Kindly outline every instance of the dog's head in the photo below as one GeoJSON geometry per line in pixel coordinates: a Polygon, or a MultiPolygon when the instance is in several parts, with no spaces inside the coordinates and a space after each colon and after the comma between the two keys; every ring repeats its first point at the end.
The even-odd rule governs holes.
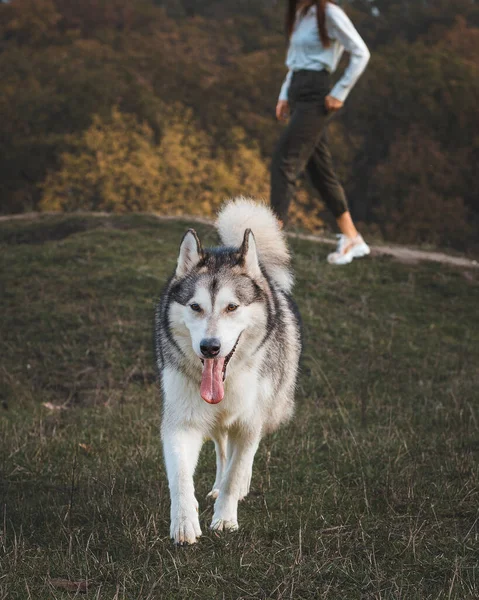
{"type": "Polygon", "coordinates": [[[182,350],[187,340],[189,354],[196,354],[197,360],[203,362],[200,394],[207,403],[216,404],[224,398],[224,382],[227,372],[227,367],[244,339],[258,336],[258,332],[263,331],[266,323],[264,280],[259,263],[254,236],[250,229],[246,230],[241,248],[237,249],[227,248],[203,249],[195,231],[190,229],[185,235],[181,243],[177,266],[171,289],[172,306],[170,310],[170,325],[179,338],[183,337],[182,350]]]}

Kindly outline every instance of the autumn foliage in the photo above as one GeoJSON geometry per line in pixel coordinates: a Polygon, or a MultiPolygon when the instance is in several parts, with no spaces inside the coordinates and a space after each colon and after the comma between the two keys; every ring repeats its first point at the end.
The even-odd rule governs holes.
{"type": "MultiPolygon", "coordinates": [[[[150,210],[166,213],[212,214],[225,196],[239,193],[267,197],[269,190],[269,160],[281,127],[274,122],[274,106],[284,73],[283,3],[224,0],[137,0],[14,0],[0,4],[0,207],[4,213],[34,210],[108,210],[118,212],[150,210]]],[[[479,234],[479,180],[475,172],[479,153],[479,7],[469,0],[437,0],[425,3],[409,0],[342,2],[372,50],[372,61],[331,130],[331,147],[355,217],[368,229],[396,242],[445,244],[461,249],[477,250],[479,234]]],[[[311,229],[321,227],[322,204],[305,184],[291,213],[294,222],[311,229]]]]}
{"type": "Polygon", "coordinates": [[[239,142],[237,150],[228,157],[222,150],[215,155],[209,137],[195,125],[190,112],[177,106],[164,111],[165,125],[160,141],[156,144],[153,130],[144,122],[139,122],[135,116],[122,113],[115,107],[108,119],[102,119],[97,115],[93,115],[93,122],[88,129],[70,139],[71,149],[61,154],[58,169],[49,173],[42,185],[43,191],[40,209],[69,211],[84,210],[121,212],[144,211],[156,211],[171,214],[212,214],[226,197],[240,194],[242,189],[249,189],[254,196],[260,197],[266,194],[267,171],[258,151],[245,145],[240,131],[233,131],[239,142]]]}

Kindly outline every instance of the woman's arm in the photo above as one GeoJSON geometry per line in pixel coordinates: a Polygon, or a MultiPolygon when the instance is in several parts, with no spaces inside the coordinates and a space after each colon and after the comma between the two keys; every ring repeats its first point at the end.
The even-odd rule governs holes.
{"type": "Polygon", "coordinates": [[[339,41],[350,54],[350,61],[343,75],[331,91],[330,96],[342,102],[344,102],[349,93],[365,69],[370,57],[370,52],[349,18],[340,7],[329,4],[327,12],[327,26],[330,37],[339,41]]]}
{"type": "Polygon", "coordinates": [[[290,44],[286,56],[286,65],[289,69],[287,74],[282,85],[278,101],[288,101],[288,92],[293,74],[294,56],[294,52],[290,44]]]}
{"type": "MultiPolygon", "coordinates": [[[[276,118],[280,121],[286,121],[289,115],[288,93],[293,73],[292,67],[291,69],[290,67],[284,81],[282,85],[276,108],[276,118]]],[[[287,56],[286,63],[289,68],[292,59],[292,50],[289,46],[287,56]]]]}
{"type": "Polygon", "coordinates": [[[292,77],[293,73],[293,70],[289,70],[282,85],[280,93],[278,100],[281,101],[287,101],[288,99],[288,92],[292,77]]]}

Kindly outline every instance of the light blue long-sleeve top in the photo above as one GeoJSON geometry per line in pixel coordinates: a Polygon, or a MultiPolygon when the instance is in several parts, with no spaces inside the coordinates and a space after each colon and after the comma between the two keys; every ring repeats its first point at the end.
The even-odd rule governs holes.
{"type": "Polygon", "coordinates": [[[370,58],[370,54],[368,48],[350,20],[343,10],[329,1],[326,5],[326,28],[331,42],[329,48],[324,48],[319,35],[315,5],[313,5],[303,17],[298,11],[291,38],[286,60],[286,65],[289,70],[281,89],[279,100],[287,100],[289,88],[294,71],[305,69],[321,71],[325,69],[331,73],[335,71],[345,49],[350,53],[350,61],[343,75],[330,92],[331,96],[344,102],[349,93],[363,72],[370,58]]]}

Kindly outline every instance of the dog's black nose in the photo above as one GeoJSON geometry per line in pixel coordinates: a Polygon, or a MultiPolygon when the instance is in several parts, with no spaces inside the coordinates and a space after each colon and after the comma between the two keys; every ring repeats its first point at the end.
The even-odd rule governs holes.
{"type": "Polygon", "coordinates": [[[201,352],[205,358],[213,358],[218,355],[220,351],[221,345],[220,341],[216,338],[209,338],[207,339],[203,339],[200,344],[200,348],[201,352]]]}

